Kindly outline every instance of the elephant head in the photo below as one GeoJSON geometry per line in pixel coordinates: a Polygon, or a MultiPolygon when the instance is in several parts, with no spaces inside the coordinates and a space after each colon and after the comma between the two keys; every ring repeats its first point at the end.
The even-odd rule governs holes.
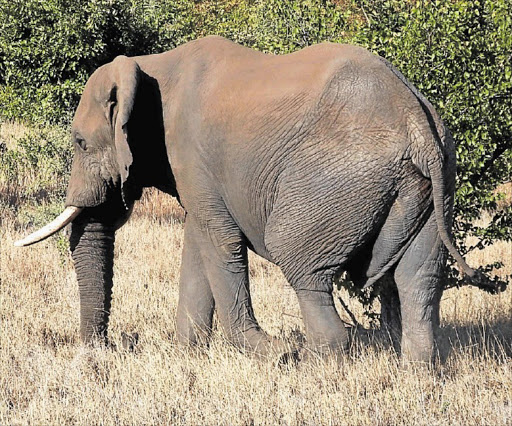
{"type": "Polygon", "coordinates": [[[101,68],[92,75],[86,86],[72,125],[72,137],[75,147],[75,153],[66,202],[67,206],[86,207],[92,208],[103,204],[110,198],[109,191],[118,192],[127,209],[132,200],[126,200],[125,188],[133,161],[133,157],[128,139],[128,125],[134,109],[135,100],[141,77],[141,72],[135,61],[126,57],[118,57],[113,63],[101,68]]]}
{"type": "Polygon", "coordinates": [[[174,193],[172,177],[163,139],[162,109],[158,86],[155,81],[143,73],[134,59],[122,56],[96,70],[87,82],[72,124],[72,139],[74,146],[74,156],[67,194],[65,211],[50,224],[15,244],[19,246],[32,244],[51,235],[72,221],[70,243],[80,291],[81,313],[81,336],[84,341],[89,341],[96,335],[105,336],[109,317],[113,272],[113,256],[115,232],[128,219],[134,203],[141,195],[143,186],[156,186],[170,193],[174,193]]]}

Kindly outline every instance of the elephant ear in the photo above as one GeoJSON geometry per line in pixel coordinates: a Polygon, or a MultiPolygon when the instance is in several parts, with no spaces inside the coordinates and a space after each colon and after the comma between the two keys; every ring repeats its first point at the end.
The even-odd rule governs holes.
{"type": "Polygon", "coordinates": [[[114,136],[117,160],[120,172],[122,193],[124,198],[123,187],[129,175],[129,169],[133,162],[133,158],[128,139],[128,124],[134,107],[137,91],[141,78],[141,71],[137,63],[131,58],[124,56],[117,56],[112,63],[113,71],[113,84],[107,104],[107,114],[114,130],[114,136]]]}

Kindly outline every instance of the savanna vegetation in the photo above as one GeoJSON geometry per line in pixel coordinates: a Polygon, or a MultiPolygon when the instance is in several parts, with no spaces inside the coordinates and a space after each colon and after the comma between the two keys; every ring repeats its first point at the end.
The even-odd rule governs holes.
{"type": "MultiPolygon", "coordinates": [[[[192,352],[176,344],[174,321],[183,230],[183,212],[175,201],[155,191],[147,191],[128,224],[120,230],[116,248],[115,283],[110,332],[118,350],[81,347],[78,335],[78,292],[64,232],[29,249],[16,249],[11,244],[28,231],[44,223],[62,209],[72,152],[67,130],[86,78],[95,68],[121,54],[133,55],[159,52],[204,35],[219,34],[240,43],[273,54],[284,54],[321,41],[357,43],[389,59],[426,95],[447,122],[457,144],[458,172],[454,234],[457,244],[472,266],[480,266],[503,281],[512,280],[512,4],[511,0],[363,1],[230,0],[204,1],[166,0],[0,0],[0,322],[0,424],[494,424],[512,424],[512,289],[493,296],[471,287],[454,288],[460,282],[456,269],[452,270],[442,304],[441,357],[445,360],[432,371],[403,367],[378,331],[378,301],[361,294],[349,299],[350,286],[335,291],[357,320],[352,347],[344,362],[313,360],[294,366],[277,367],[273,361],[258,361],[229,347],[218,329],[209,348],[192,352]],[[121,332],[139,332],[140,341],[133,353],[121,349],[121,332]]],[[[252,255],[251,282],[256,314],[265,330],[300,343],[303,331],[297,301],[277,268],[252,255]]],[[[354,322],[340,303],[338,309],[349,325],[354,322]]]]}

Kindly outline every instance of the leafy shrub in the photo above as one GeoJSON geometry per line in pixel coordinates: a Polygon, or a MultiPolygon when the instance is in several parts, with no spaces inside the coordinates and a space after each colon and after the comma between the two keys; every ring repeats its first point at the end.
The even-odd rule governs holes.
{"type": "Polygon", "coordinates": [[[68,122],[78,102],[80,94],[89,75],[99,66],[110,61],[119,54],[133,55],[157,52],[181,44],[181,33],[192,34],[187,14],[191,6],[189,2],[156,1],[92,0],[82,2],[74,0],[0,0],[0,99],[1,110],[3,117],[55,123],[68,122]]]}
{"type": "Polygon", "coordinates": [[[32,127],[9,147],[5,142],[0,140],[0,196],[2,203],[15,207],[19,206],[25,202],[29,201],[53,203],[60,203],[65,195],[68,177],[71,165],[72,151],[67,130],[57,126],[47,127],[32,127]]]}

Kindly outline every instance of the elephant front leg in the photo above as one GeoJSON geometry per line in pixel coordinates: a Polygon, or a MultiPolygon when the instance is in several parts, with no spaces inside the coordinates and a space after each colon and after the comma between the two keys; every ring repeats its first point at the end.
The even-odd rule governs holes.
{"type": "MultiPolygon", "coordinates": [[[[186,225],[187,241],[194,240],[197,248],[201,255],[202,271],[210,285],[217,311],[218,319],[229,340],[237,347],[245,351],[250,352],[263,356],[268,356],[278,352],[283,355],[284,347],[281,342],[268,336],[259,326],[254,316],[249,289],[247,248],[240,230],[230,220],[227,216],[209,224],[207,232],[200,228],[190,215],[186,225]]],[[[199,281],[193,281],[197,287],[199,281]]],[[[195,269],[191,274],[197,273],[195,269]]]]}
{"type": "Polygon", "coordinates": [[[200,246],[196,243],[194,236],[194,232],[189,230],[190,226],[188,220],[185,225],[185,233],[180,276],[179,298],[177,314],[177,331],[178,339],[181,343],[194,345],[203,341],[207,342],[212,330],[212,321],[215,304],[210,285],[206,276],[200,250],[200,246]]]}

